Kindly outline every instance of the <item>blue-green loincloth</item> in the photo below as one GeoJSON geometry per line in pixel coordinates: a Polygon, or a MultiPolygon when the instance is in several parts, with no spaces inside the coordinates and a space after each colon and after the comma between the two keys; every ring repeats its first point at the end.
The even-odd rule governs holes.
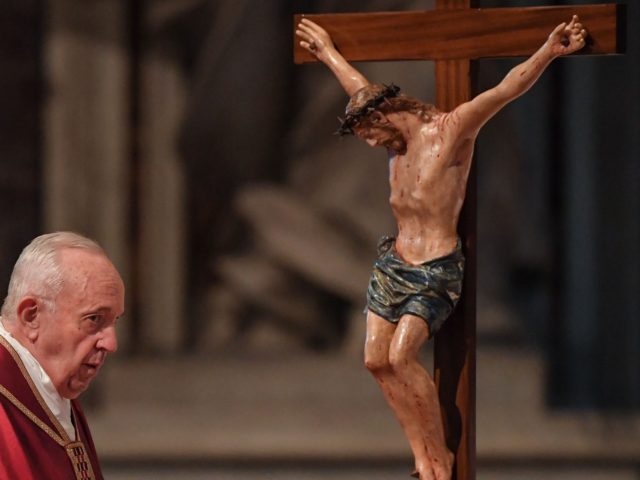
{"type": "Polygon", "coordinates": [[[383,237],[378,244],[378,258],[375,264],[367,292],[367,308],[392,323],[397,323],[403,314],[412,314],[423,318],[429,325],[430,336],[435,335],[454,308],[461,293],[464,265],[464,258],[460,241],[453,253],[416,265],[408,264],[399,256],[395,248],[395,237],[383,237]]]}

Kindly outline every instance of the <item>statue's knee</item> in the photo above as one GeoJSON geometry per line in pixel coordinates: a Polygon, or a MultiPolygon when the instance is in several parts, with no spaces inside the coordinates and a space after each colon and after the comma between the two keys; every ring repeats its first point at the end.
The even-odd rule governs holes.
{"type": "Polygon", "coordinates": [[[364,363],[366,368],[373,374],[379,373],[388,370],[390,366],[389,361],[387,355],[376,354],[372,354],[368,352],[365,352],[365,356],[364,363]]]}
{"type": "Polygon", "coordinates": [[[400,348],[391,348],[389,355],[389,365],[393,372],[401,372],[409,365],[410,359],[410,355],[404,349],[400,348]]]}

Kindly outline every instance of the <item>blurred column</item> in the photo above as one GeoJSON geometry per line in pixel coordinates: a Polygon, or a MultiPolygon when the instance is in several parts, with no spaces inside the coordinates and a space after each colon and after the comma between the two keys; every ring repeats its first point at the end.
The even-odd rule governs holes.
{"type": "MultiPolygon", "coordinates": [[[[48,5],[46,21],[45,56],[45,78],[49,88],[45,100],[43,208],[45,230],[74,230],[94,238],[102,244],[120,271],[127,284],[129,257],[127,241],[129,139],[127,21],[124,2],[109,0],[95,0],[88,2],[72,0],[51,0],[48,5]]],[[[120,330],[121,346],[127,343],[126,328],[120,330]]]]}
{"type": "Polygon", "coordinates": [[[564,219],[561,274],[564,280],[561,289],[564,294],[560,300],[562,307],[560,312],[561,336],[564,340],[564,358],[558,368],[565,370],[563,390],[572,398],[571,403],[582,406],[591,406],[595,396],[594,371],[594,352],[597,344],[598,318],[597,314],[599,301],[598,288],[600,281],[597,268],[598,248],[597,244],[598,224],[596,204],[597,200],[597,159],[594,153],[598,121],[591,112],[593,105],[585,100],[595,88],[595,62],[591,59],[586,60],[580,59],[567,66],[565,81],[571,86],[570,91],[565,90],[565,101],[562,110],[565,125],[575,125],[565,131],[562,148],[564,152],[565,170],[562,187],[564,208],[563,213],[564,219]]]}
{"type": "MultiPolygon", "coordinates": [[[[186,85],[177,62],[162,49],[162,42],[152,42],[148,33],[157,29],[167,14],[150,2],[146,2],[149,6],[143,9],[139,95],[140,108],[139,195],[139,252],[138,269],[139,281],[140,347],[145,351],[169,353],[177,351],[181,345],[184,333],[184,263],[185,259],[184,184],[182,165],[178,157],[176,137],[183,115],[186,93],[186,85]]],[[[163,2],[158,7],[177,6],[179,2],[163,2]]]]}

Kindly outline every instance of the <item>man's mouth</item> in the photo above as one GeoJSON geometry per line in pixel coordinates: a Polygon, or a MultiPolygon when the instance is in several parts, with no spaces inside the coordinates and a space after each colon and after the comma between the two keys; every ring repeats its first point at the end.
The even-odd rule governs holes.
{"type": "Polygon", "coordinates": [[[98,372],[100,369],[102,365],[102,363],[98,362],[94,363],[85,363],[82,365],[84,370],[84,373],[89,376],[95,376],[98,372]]]}

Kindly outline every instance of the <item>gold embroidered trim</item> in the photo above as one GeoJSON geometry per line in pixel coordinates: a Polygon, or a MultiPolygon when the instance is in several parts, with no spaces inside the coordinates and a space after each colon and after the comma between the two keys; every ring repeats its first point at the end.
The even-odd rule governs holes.
{"type": "Polygon", "coordinates": [[[88,457],[84,444],[81,442],[72,442],[65,447],[67,453],[72,463],[77,480],[95,480],[95,478],[91,463],[88,457]]]}
{"type": "MultiPolygon", "coordinates": [[[[40,404],[49,417],[60,430],[64,433],[64,437],[58,434],[30,410],[7,389],[0,383],[0,394],[6,398],[30,420],[41,429],[53,440],[59,445],[64,448],[72,464],[76,480],[95,480],[95,476],[93,471],[91,462],[86,452],[86,449],[82,441],[71,442],[68,436],[55,417],[51,419],[52,414],[37,391],[21,360],[13,348],[8,344],[4,338],[0,337],[0,342],[7,350],[11,354],[40,404]]],[[[76,426],[76,434],[79,439],[79,432],[76,426]]]]}
{"type": "Polygon", "coordinates": [[[64,440],[65,444],[72,441],[56,417],[50,410],[48,406],[40,394],[27,371],[19,355],[11,345],[0,335],[0,342],[7,350],[11,355],[18,366],[23,376],[27,382],[35,397],[45,413],[46,413],[49,419],[55,427],[59,436],[64,440]]]}
{"type": "Polygon", "coordinates": [[[0,385],[0,393],[4,396],[35,424],[40,428],[56,442],[61,446],[64,447],[67,442],[66,442],[32,412],[10,392],[2,385],[0,385]]]}

